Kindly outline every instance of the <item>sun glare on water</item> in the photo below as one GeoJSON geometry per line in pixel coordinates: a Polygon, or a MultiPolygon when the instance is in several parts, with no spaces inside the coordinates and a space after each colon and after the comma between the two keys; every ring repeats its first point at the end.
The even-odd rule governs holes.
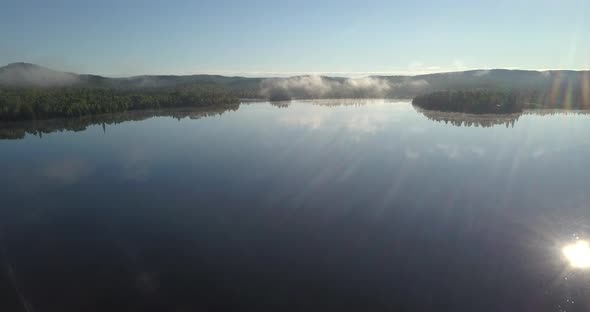
{"type": "Polygon", "coordinates": [[[581,240],[566,246],[562,250],[563,254],[569,262],[572,267],[578,269],[590,269],[590,244],[586,241],[581,241],[581,240]]]}

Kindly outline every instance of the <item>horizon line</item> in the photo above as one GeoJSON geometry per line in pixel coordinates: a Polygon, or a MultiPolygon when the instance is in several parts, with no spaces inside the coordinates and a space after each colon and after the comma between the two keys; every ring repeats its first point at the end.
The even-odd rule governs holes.
{"type": "Polygon", "coordinates": [[[563,68],[559,69],[551,68],[534,69],[515,67],[490,67],[458,68],[454,69],[450,68],[438,68],[432,67],[421,70],[401,70],[379,71],[238,71],[226,70],[220,71],[216,70],[192,71],[179,72],[174,74],[166,73],[124,74],[120,75],[114,74],[102,74],[86,73],[57,69],[52,66],[48,66],[36,63],[26,62],[12,62],[0,67],[4,67],[15,64],[30,64],[46,68],[55,71],[80,75],[94,75],[109,78],[130,78],[146,76],[182,76],[205,75],[232,77],[255,78],[284,78],[302,76],[321,76],[337,78],[358,78],[376,76],[418,76],[434,74],[457,73],[475,71],[508,70],[521,71],[544,72],[558,71],[589,72],[590,68],[586,69],[567,69],[563,68]]]}

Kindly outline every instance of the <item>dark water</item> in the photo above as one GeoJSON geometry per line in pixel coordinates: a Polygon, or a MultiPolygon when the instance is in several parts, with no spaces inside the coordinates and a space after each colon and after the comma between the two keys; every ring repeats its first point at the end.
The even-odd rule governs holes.
{"type": "Polygon", "coordinates": [[[345,101],[295,102],[288,106],[254,102],[225,110],[163,113],[140,113],[99,117],[86,120],[1,126],[0,150],[0,311],[480,311],[590,311],[590,272],[571,268],[560,250],[577,237],[590,239],[590,115],[549,113],[537,115],[471,117],[462,115],[418,112],[407,102],[368,101],[355,105],[345,101]]]}

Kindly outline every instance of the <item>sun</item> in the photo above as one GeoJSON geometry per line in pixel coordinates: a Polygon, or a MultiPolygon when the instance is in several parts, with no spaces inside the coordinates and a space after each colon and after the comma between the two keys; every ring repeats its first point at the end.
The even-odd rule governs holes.
{"type": "Polygon", "coordinates": [[[562,252],[565,257],[569,262],[572,267],[578,269],[590,269],[590,245],[587,241],[583,241],[579,240],[572,244],[563,247],[562,252]]]}

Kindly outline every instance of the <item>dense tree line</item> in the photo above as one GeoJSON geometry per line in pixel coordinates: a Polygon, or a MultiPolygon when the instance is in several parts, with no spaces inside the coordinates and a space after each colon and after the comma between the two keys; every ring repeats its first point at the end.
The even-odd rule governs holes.
{"type": "Polygon", "coordinates": [[[454,112],[460,112],[477,114],[486,113],[511,113],[520,112],[524,109],[564,109],[569,110],[573,109],[584,110],[590,109],[590,86],[586,90],[580,85],[571,85],[560,83],[562,84],[555,84],[553,88],[529,88],[506,90],[496,88],[482,89],[475,89],[467,91],[441,91],[415,96],[413,102],[415,106],[425,109],[454,112]]]}
{"type": "Polygon", "coordinates": [[[413,104],[424,109],[454,112],[460,112],[476,114],[484,114],[489,113],[493,114],[512,113],[521,112],[524,106],[524,103],[517,92],[513,91],[508,92],[504,92],[484,90],[477,90],[475,91],[443,91],[417,96],[413,100],[413,104]]]}
{"type": "Polygon", "coordinates": [[[0,89],[0,121],[7,121],[54,118],[59,117],[78,117],[88,115],[122,112],[140,109],[154,109],[178,107],[201,107],[234,104],[239,103],[239,99],[235,96],[220,88],[210,87],[195,87],[169,90],[158,89],[138,90],[127,90],[84,88],[6,88],[0,89]]]}

